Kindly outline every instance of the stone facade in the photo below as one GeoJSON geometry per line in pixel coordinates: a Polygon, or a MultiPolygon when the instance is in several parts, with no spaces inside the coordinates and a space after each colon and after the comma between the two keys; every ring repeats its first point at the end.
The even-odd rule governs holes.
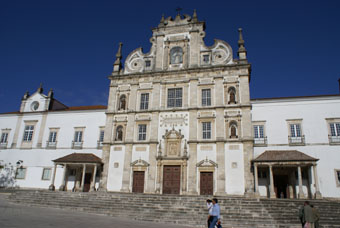
{"type": "Polygon", "coordinates": [[[164,168],[170,166],[178,166],[180,170],[180,179],[177,184],[181,194],[200,194],[200,178],[201,172],[213,172],[212,193],[222,195],[227,193],[236,194],[251,193],[253,188],[253,180],[250,166],[253,152],[251,126],[249,87],[250,67],[246,59],[243,38],[240,30],[239,53],[241,60],[233,59],[231,46],[222,40],[215,40],[214,45],[207,47],[204,43],[205,31],[205,22],[199,22],[195,13],[192,17],[178,15],[174,18],[162,18],[160,24],[152,30],[151,49],[148,53],[144,54],[140,48],[130,53],[126,59],[123,70],[120,63],[121,55],[121,43],[118,51],[113,73],[110,77],[110,91],[107,116],[103,154],[104,169],[101,187],[110,186],[108,176],[113,174],[109,172],[110,162],[110,157],[115,157],[115,145],[121,145],[125,152],[123,167],[122,191],[132,191],[132,182],[133,170],[130,165],[136,159],[140,158],[146,161],[149,165],[145,172],[145,191],[149,193],[163,193],[165,180],[164,168]],[[233,188],[229,188],[226,179],[232,178],[227,170],[231,163],[236,164],[234,169],[245,178],[233,183],[233,188]],[[208,169],[200,169],[197,164],[207,159],[216,164],[208,169]],[[229,148],[234,148],[241,156],[232,156],[229,148]],[[145,130],[145,138],[141,137],[142,126],[145,130]]]}

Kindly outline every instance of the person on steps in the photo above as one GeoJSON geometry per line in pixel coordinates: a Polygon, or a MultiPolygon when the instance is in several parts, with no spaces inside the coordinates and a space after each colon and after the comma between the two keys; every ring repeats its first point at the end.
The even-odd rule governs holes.
{"type": "Polygon", "coordinates": [[[218,227],[221,227],[220,222],[220,205],[219,207],[217,198],[213,198],[212,201],[213,206],[212,209],[212,215],[211,213],[212,220],[210,224],[209,228],[214,228],[217,223],[218,227]]]}

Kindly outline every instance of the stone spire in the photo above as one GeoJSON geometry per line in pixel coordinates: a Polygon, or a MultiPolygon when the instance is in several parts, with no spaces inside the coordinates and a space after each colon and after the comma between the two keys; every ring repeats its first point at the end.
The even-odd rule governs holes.
{"type": "Polygon", "coordinates": [[[246,60],[247,58],[247,52],[245,48],[244,43],[245,43],[243,39],[242,28],[240,28],[238,29],[239,33],[239,37],[238,44],[239,48],[238,51],[238,55],[240,60],[246,60]]]}
{"type": "Polygon", "coordinates": [[[113,68],[113,72],[115,72],[119,73],[122,67],[121,58],[122,60],[122,47],[123,43],[121,42],[120,41],[119,46],[116,56],[116,59],[113,65],[114,66],[113,68]]]}
{"type": "Polygon", "coordinates": [[[192,20],[193,22],[197,22],[198,21],[197,16],[196,9],[194,9],[193,16],[192,15],[192,20]]]}
{"type": "Polygon", "coordinates": [[[40,83],[40,85],[38,89],[37,88],[37,92],[41,94],[42,92],[43,94],[43,90],[42,83],[40,83]]]}
{"type": "Polygon", "coordinates": [[[54,95],[53,89],[51,88],[48,93],[48,97],[53,98],[53,93],[54,95]]]}

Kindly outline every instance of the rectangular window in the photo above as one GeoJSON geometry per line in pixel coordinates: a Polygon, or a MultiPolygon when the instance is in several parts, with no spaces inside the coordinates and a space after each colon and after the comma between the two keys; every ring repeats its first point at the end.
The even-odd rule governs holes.
{"type": "Polygon", "coordinates": [[[172,89],[168,89],[168,94],[167,107],[182,107],[182,88],[174,88],[172,89]]]}
{"type": "Polygon", "coordinates": [[[48,142],[53,143],[57,142],[56,141],[57,136],[57,132],[55,131],[51,131],[49,135],[49,137],[48,142]]]}
{"type": "Polygon", "coordinates": [[[340,123],[330,123],[331,136],[340,136],[340,123]]]}
{"type": "Polygon", "coordinates": [[[300,124],[290,124],[291,137],[301,137],[301,129],[300,124]]]}
{"type": "Polygon", "coordinates": [[[203,55],[203,62],[205,63],[209,63],[209,55],[203,55]]]}
{"type": "Polygon", "coordinates": [[[8,137],[8,132],[3,132],[5,133],[2,133],[0,141],[0,143],[7,143],[8,137]]]}
{"type": "Polygon", "coordinates": [[[140,106],[140,110],[147,110],[148,108],[149,98],[149,94],[147,93],[142,93],[141,96],[140,106]]]}
{"type": "Polygon", "coordinates": [[[50,180],[51,176],[51,168],[44,168],[43,171],[42,176],[42,180],[50,180]]]}
{"type": "Polygon", "coordinates": [[[103,142],[104,140],[104,132],[106,131],[102,130],[100,132],[99,138],[99,142],[103,142]]]}
{"type": "Polygon", "coordinates": [[[340,170],[337,170],[336,173],[337,183],[339,187],[340,185],[340,170]]]}
{"type": "Polygon", "coordinates": [[[203,139],[211,139],[211,122],[203,122],[202,125],[203,139]]]}
{"type": "Polygon", "coordinates": [[[209,89],[202,89],[202,106],[211,106],[211,90],[209,89]]]}
{"type": "Polygon", "coordinates": [[[26,173],[26,168],[17,168],[15,178],[18,179],[25,179],[26,173]]]}
{"type": "Polygon", "coordinates": [[[75,131],[74,140],[74,142],[82,142],[82,133],[84,132],[80,131],[75,131]]]}
{"type": "Polygon", "coordinates": [[[138,125],[138,140],[146,140],[146,125],[144,124],[140,124],[142,125],[138,125]]]}
{"type": "Polygon", "coordinates": [[[145,63],[145,67],[147,68],[151,66],[151,61],[150,60],[146,60],[145,63]]]}
{"type": "Polygon", "coordinates": [[[264,129],[263,125],[254,125],[254,138],[264,138],[264,132],[263,128],[264,129]]]}
{"type": "Polygon", "coordinates": [[[26,126],[25,127],[23,141],[28,142],[32,141],[33,134],[34,130],[34,126],[32,125],[28,125],[26,126]]]}

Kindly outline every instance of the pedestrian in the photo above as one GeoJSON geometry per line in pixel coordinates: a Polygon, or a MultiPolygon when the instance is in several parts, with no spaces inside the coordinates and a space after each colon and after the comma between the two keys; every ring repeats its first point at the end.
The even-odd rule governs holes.
{"type": "Polygon", "coordinates": [[[314,226],[315,228],[319,228],[319,223],[320,215],[318,210],[316,210],[318,209],[313,206],[315,205],[311,205],[313,213],[314,221],[314,226]]]}
{"type": "Polygon", "coordinates": [[[209,228],[210,224],[212,220],[212,210],[213,206],[212,201],[213,200],[207,199],[206,203],[207,203],[208,214],[207,225],[208,223],[208,228],[209,228]]]}
{"type": "Polygon", "coordinates": [[[220,205],[219,207],[217,198],[213,198],[212,200],[212,204],[213,204],[211,216],[212,218],[209,228],[214,228],[216,224],[219,227],[221,227],[220,214],[220,205]]]}
{"type": "Polygon", "coordinates": [[[305,201],[304,204],[303,210],[304,214],[304,218],[305,222],[304,228],[315,228],[314,225],[314,217],[313,213],[314,215],[312,208],[309,203],[309,201],[305,201]]]}
{"type": "Polygon", "coordinates": [[[299,217],[302,227],[303,228],[304,228],[305,223],[304,212],[304,206],[301,206],[299,209],[299,217]]]}

